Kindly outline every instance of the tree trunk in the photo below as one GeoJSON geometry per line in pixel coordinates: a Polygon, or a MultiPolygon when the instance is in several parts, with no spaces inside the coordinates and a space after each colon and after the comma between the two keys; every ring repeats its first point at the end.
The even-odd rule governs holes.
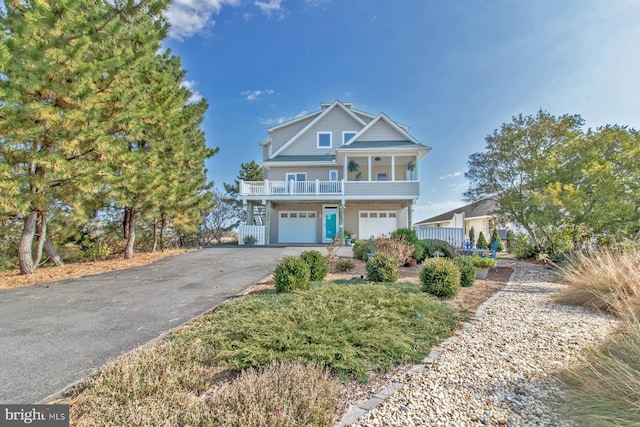
{"type": "Polygon", "coordinates": [[[128,240],[129,236],[129,231],[131,219],[131,207],[125,207],[123,222],[123,238],[128,240]]]}
{"type": "Polygon", "coordinates": [[[38,215],[37,225],[38,241],[37,249],[36,253],[36,257],[34,261],[35,266],[39,265],[42,258],[42,255],[46,238],[47,222],[46,217],[43,212],[39,212],[38,215]]]}
{"type": "Polygon", "coordinates": [[[65,264],[64,263],[61,257],[60,257],[51,241],[47,238],[44,243],[44,249],[47,254],[52,262],[57,266],[61,266],[65,264]]]}
{"type": "Polygon", "coordinates": [[[158,240],[157,236],[158,230],[158,222],[156,217],[154,217],[153,226],[153,234],[152,247],[152,251],[150,252],[154,253],[156,252],[158,240]]]}
{"type": "Polygon", "coordinates": [[[129,210],[130,210],[129,217],[127,232],[128,237],[124,256],[125,259],[132,259],[134,251],[135,235],[136,207],[130,207],[129,210]]]}
{"type": "Polygon", "coordinates": [[[30,212],[28,216],[25,217],[23,229],[18,249],[18,258],[20,270],[20,274],[34,274],[36,267],[32,257],[32,245],[35,234],[36,227],[37,213],[35,212],[30,212]]]}
{"type": "Polygon", "coordinates": [[[160,235],[160,248],[161,252],[163,252],[165,247],[164,244],[164,232],[166,225],[166,218],[164,214],[163,213],[161,218],[160,235]]]}

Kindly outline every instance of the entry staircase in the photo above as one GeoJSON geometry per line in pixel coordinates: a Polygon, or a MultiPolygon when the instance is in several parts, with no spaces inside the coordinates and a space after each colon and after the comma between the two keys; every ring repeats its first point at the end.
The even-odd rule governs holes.
{"type": "Polygon", "coordinates": [[[253,208],[253,224],[262,226],[265,225],[266,213],[266,207],[263,205],[254,205],[253,208]]]}

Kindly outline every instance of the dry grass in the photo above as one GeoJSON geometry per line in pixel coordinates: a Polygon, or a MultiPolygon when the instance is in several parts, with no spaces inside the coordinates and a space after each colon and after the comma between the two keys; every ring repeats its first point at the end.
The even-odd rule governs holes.
{"type": "Polygon", "coordinates": [[[580,305],[590,309],[613,314],[623,319],[640,318],[640,251],[632,251],[623,253],[608,251],[599,251],[589,255],[580,254],[573,257],[567,266],[559,268],[560,275],[564,283],[568,285],[567,290],[557,297],[557,302],[570,305],[580,305]]]}
{"type": "Polygon", "coordinates": [[[612,314],[623,320],[623,326],[620,332],[603,345],[587,354],[585,362],[564,372],[560,376],[566,392],[567,415],[583,426],[640,426],[640,253],[636,250],[627,252],[600,251],[589,256],[581,255],[573,258],[568,266],[560,269],[561,276],[568,285],[567,290],[557,298],[558,303],[578,305],[612,314]]]}
{"type": "Polygon", "coordinates": [[[122,356],[109,364],[70,398],[55,403],[70,404],[71,426],[102,426],[111,425],[144,426],[179,426],[188,425],[211,426],[318,426],[331,425],[337,417],[336,407],[341,395],[340,384],[330,378],[328,371],[318,364],[303,365],[299,363],[272,364],[259,370],[248,370],[237,376],[206,363],[206,359],[194,349],[167,342],[162,342],[154,346],[143,347],[122,356]]]}
{"type": "Polygon", "coordinates": [[[79,277],[94,274],[125,269],[135,267],[152,263],[162,258],[169,256],[188,252],[184,249],[173,249],[161,252],[149,253],[136,253],[133,258],[128,260],[121,258],[99,261],[69,264],[58,267],[52,267],[40,268],[36,270],[35,274],[29,275],[20,275],[19,270],[0,271],[0,290],[1,290],[47,282],[79,277]]]}
{"type": "Polygon", "coordinates": [[[585,363],[563,373],[560,378],[566,388],[567,394],[566,400],[567,414],[582,426],[640,426],[640,322],[627,322],[622,331],[603,346],[593,351],[588,355],[585,363]]]}

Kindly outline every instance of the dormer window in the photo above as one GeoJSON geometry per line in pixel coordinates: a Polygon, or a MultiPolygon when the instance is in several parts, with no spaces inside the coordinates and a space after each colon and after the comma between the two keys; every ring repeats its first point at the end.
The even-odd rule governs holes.
{"type": "Polygon", "coordinates": [[[331,148],[332,146],[332,133],[330,132],[317,132],[317,148],[331,148]]]}
{"type": "Polygon", "coordinates": [[[342,143],[343,145],[347,143],[347,141],[348,141],[355,136],[357,132],[353,131],[343,131],[342,134],[343,138],[342,143]]]}

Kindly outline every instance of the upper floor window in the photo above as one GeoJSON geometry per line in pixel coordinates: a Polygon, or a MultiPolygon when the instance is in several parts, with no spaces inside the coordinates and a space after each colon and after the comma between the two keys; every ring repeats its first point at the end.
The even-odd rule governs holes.
{"type": "Polygon", "coordinates": [[[355,136],[357,132],[353,131],[343,131],[342,134],[342,144],[346,144],[347,140],[348,141],[355,136]]]}
{"type": "Polygon", "coordinates": [[[332,146],[332,133],[330,132],[317,132],[317,148],[331,148],[332,146]]]}

